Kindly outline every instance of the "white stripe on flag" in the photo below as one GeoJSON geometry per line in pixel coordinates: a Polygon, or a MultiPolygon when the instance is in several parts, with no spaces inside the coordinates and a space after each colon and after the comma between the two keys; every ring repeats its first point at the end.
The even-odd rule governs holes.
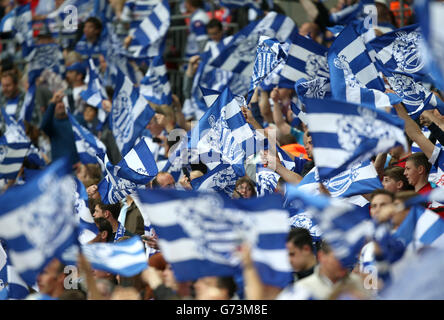
{"type": "Polygon", "coordinates": [[[173,241],[167,241],[159,238],[159,245],[165,258],[169,263],[174,263],[194,259],[202,259],[201,255],[196,249],[195,244],[193,239],[186,238],[173,241]]]}
{"type": "Polygon", "coordinates": [[[424,234],[440,217],[439,215],[429,210],[425,210],[425,211],[420,217],[417,222],[415,230],[415,239],[419,240],[424,234]]]}
{"type": "Polygon", "coordinates": [[[273,269],[279,272],[290,272],[292,270],[287,257],[287,253],[285,249],[281,250],[265,250],[257,248],[252,249],[252,259],[257,262],[261,262],[269,266],[273,269]]]}
{"type": "Polygon", "coordinates": [[[345,47],[337,56],[339,57],[343,55],[347,57],[347,61],[352,61],[359,55],[366,50],[363,44],[363,40],[359,37],[358,37],[345,47]]]}

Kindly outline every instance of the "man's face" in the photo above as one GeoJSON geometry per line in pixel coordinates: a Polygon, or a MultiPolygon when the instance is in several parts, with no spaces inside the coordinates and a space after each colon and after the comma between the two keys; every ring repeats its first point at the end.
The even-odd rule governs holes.
{"type": "Polygon", "coordinates": [[[161,188],[174,188],[175,186],[175,181],[171,174],[163,174],[159,176],[158,175],[157,180],[161,188]]]}
{"type": "Polygon", "coordinates": [[[77,71],[73,70],[68,70],[66,73],[66,81],[69,82],[67,83],[71,85],[76,81],[77,73],[78,75],[77,71]]]}
{"type": "Polygon", "coordinates": [[[4,96],[8,99],[14,98],[17,94],[18,90],[17,86],[14,82],[11,76],[5,76],[1,78],[1,82],[2,92],[4,96]]]}
{"type": "Polygon", "coordinates": [[[196,300],[222,300],[220,299],[226,300],[227,298],[225,292],[225,290],[218,288],[217,283],[217,277],[213,276],[207,276],[209,277],[204,277],[197,280],[194,285],[196,296],[196,300]]]}
{"type": "Polygon", "coordinates": [[[414,162],[410,161],[406,161],[404,172],[404,174],[406,177],[410,185],[415,186],[418,182],[421,176],[419,168],[415,166],[414,162]]]}
{"type": "Polygon", "coordinates": [[[293,271],[298,272],[305,270],[307,268],[308,260],[309,257],[311,253],[311,251],[307,249],[301,248],[299,248],[296,246],[290,241],[286,243],[290,263],[293,269],[293,271]]]}
{"type": "Polygon", "coordinates": [[[320,250],[319,255],[319,259],[320,267],[322,271],[322,275],[328,277],[332,282],[336,282],[340,280],[346,276],[348,272],[341,264],[339,260],[335,257],[333,251],[326,253],[320,250]]]}
{"type": "Polygon", "coordinates": [[[208,35],[210,39],[216,42],[220,42],[222,39],[223,34],[222,30],[217,27],[212,27],[214,28],[208,28],[207,31],[208,35]]]}
{"type": "Polygon", "coordinates": [[[312,137],[307,135],[307,130],[304,134],[303,139],[305,149],[307,153],[307,156],[311,159],[313,159],[313,153],[312,155],[313,150],[312,137]]]}
{"type": "Polygon", "coordinates": [[[389,195],[383,194],[379,194],[375,196],[374,196],[371,202],[370,207],[370,214],[372,218],[377,220],[380,210],[385,206],[392,203],[392,199],[389,195]]]}
{"type": "Polygon", "coordinates": [[[95,208],[95,212],[94,210],[93,217],[96,218],[101,218],[99,217],[105,218],[105,214],[103,210],[101,209],[99,205],[96,205],[95,208]]]}
{"type": "Polygon", "coordinates": [[[163,130],[164,129],[163,126],[160,125],[157,120],[157,117],[153,117],[148,124],[146,128],[150,131],[153,136],[158,136],[163,130]]]}
{"type": "Polygon", "coordinates": [[[95,41],[97,38],[99,34],[99,30],[97,30],[92,22],[88,22],[86,23],[85,24],[83,30],[85,37],[88,41],[95,41]]]}
{"type": "Polygon", "coordinates": [[[59,271],[60,262],[55,259],[49,263],[39,275],[37,279],[37,282],[40,292],[51,296],[60,286],[61,277],[63,279],[58,271],[59,271]]]}
{"type": "Polygon", "coordinates": [[[384,189],[394,193],[398,192],[398,182],[392,178],[388,176],[384,176],[382,182],[384,189]]]}
{"type": "Polygon", "coordinates": [[[55,107],[54,114],[55,118],[60,119],[66,118],[67,116],[64,103],[62,101],[58,101],[55,107]]]}

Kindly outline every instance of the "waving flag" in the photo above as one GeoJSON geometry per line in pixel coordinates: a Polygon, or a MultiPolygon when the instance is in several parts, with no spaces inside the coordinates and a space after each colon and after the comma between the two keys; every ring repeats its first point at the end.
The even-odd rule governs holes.
{"type": "Polygon", "coordinates": [[[88,204],[88,196],[85,187],[81,181],[74,177],[75,183],[75,188],[74,193],[75,195],[74,212],[79,219],[79,234],[78,238],[80,243],[84,244],[90,241],[95,238],[99,231],[92,215],[89,209],[88,204]]]}
{"type": "Polygon", "coordinates": [[[404,132],[404,124],[402,120],[385,112],[363,106],[331,100],[306,99],[306,107],[309,130],[312,136],[313,144],[313,156],[321,179],[330,178],[352,167],[357,163],[364,161],[381,152],[385,152],[394,146],[401,145],[407,150],[407,144],[404,132]]]}
{"type": "Polygon", "coordinates": [[[413,206],[410,210],[408,214],[394,234],[393,236],[403,240],[408,249],[411,248],[416,251],[425,246],[440,248],[444,248],[444,220],[436,213],[421,206],[413,206]]]}
{"type": "Polygon", "coordinates": [[[221,192],[231,197],[235,189],[235,185],[237,180],[245,175],[245,171],[243,166],[236,166],[234,167],[228,164],[221,163],[212,170],[202,176],[191,181],[191,185],[194,190],[198,190],[203,191],[213,190],[217,192],[221,192]]]}
{"type": "Polygon", "coordinates": [[[14,28],[15,34],[15,39],[22,47],[23,56],[26,56],[28,53],[29,47],[32,46],[33,37],[32,22],[32,17],[31,6],[29,3],[24,5],[20,5],[15,8],[14,28]]]}
{"type": "MultiPolygon", "coordinates": [[[[169,158],[170,163],[175,163],[174,161],[179,157],[186,161],[188,154],[192,154],[191,163],[202,161],[211,170],[222,162],[228,164],[234,165],[239,164],[243,165],[243,162],[247,157],[256,152],[257,147],[254,142],[254,133],[243,116],[241,111],[239,99],[230,92],[229,88],[225,88],[209,109],[200,119],[198,125],[192,129],[189,139],[184,139],[180,146],[179,145],[169,158]]],[[[214,91],[211,91],[211,96],[214,96],[214,91]]]]}
{"type": "Polygon", "coordinates": [[[18,122],[6,113],[5,108],[0,108],[7,125],[5,133],[0,139],[0,178],[15,179],[23,163],[24,159],[28,152],[31,143],[25,132],[23,122],[18,122]]]}
{"type": "Polygon", "coordinates": [[[309,80],[312,80],[320,76],[322,77],[329,78],[329,70],[327,62],[327,48],[326,48],[312,40],[297,34],[292,34],[290,38],[291,44],[288,54],[288,57],[286,63],[282,69],[280,76],[279,86],[281,87],[294,89],[294,83],[302,78],[309,80]]]}
{"type": "Polygon", "coordinates": [[[440,90],[444,90],[444,56],[443,52],[444,42],[444,35],[442,32],[442,16],[444,13],[444,4],[438,1],[421,0],[415,2],[415,11],[416,11],[422,34],[424,41],[422,42],[423,46],[423,52],[427,66],[427,70],[431,75],[436,85],[440,90]]]}
{"type": "MultiPolygon", "coordinates": [[[[287,54],[284,48],[284,44],[281,44],[278,40],[270,38],[266,36],[260,36],[258,46],[257,45],[256,58],[254,64],[253,73],[248,94],[247,100],[247,104],[249,103],[255,89],[259,85],[263,79],[267,76],[280,64],[284,64],[287,58],[287,54]]],[[[288,44],[287,46],[287,53],[288,51],[288,44]]]]}
{"type": "Polygon", "coordinates": [[[348,25],[340,34],[329,49],[328,54],[328,63],[330,72],[330,76],[332,95],[334,99],[361,104],[369,107],[378,108],[389,107],[402,101],[397,95],[384,93],[385,89],[383,80],[379,75],[375,65],[370,58],[363,40],[358,35],[352,25],[348,25]]]}
{"type": "Polygon", "coordinates": [[[152,60],[145,76],[141,81],[140,86],[140,93],[149,101],[160,105],[164,104],[169,105],[172,103],[172,99],[171,86],[168,77],[167,70],[165,64],[161,55],[159,55],[152,59],[152,60]]]}
{"type": "Polygon", "coordinates": [[[291,268],[286,254],[285,241],[289,229],[287,213],[281,209],[281,197],[277,195],[256,199],[232,200],[214,193],[183,192],[175,190],[151,190],[147,191],[139,190],[139,195],[142,205],[139,209],[147,214],[159,238],[159,245],[166,260],[171,264],[177,280],[182,281],[194,280],[206,276],[228,276],[234,274],[240,263],[239,258],[233,253],[241,242],[248,241],[252,246],[252,258],[259,273],[264,283],[281,287],[285,286],[290,281],[289,272],[291,268]]]}
{"type": "Polygon", "coordinates": [[[144,97],[140,94],[139,89],[135,87],[128,77],[126,76],[119,70],[116,84],[111,113],[112,132],[116,140],[116,143],[122,155],[125,155],[133,146],[136,140],[141,134],[144,129],[154,115],[154,112],[144,97]]]}
{"type": "Polygon", "coordinates": [[[397,73],[388,74],[386,78],[390,86],[402,100],[402,102],[411,118],[417,120],[423,111],[437,108],[442,113],[444,113],[444,102],[439,98],[438,98],[420,82],[415,81],[414,78],[405,74],[397,73]]]}
{"type": "Polygon", "coordinates": [[[148,57],[152,58],[161,55],[163,50],[162,49],[164,39],[170,25],[170,8],[168,0],[158,1],[158,4],[153,8],[151,12],[139,25],[132,35],[133,39],[128,48],[129,53],[133,57],[139,58],[148,57]]]}
{"type": "Polygon", "coordinates": [[[35,106],[35,98],[36,86],[35,82],[28,82],[29,86],[27,91],[25,95],[24,101],[18,117],[19,120],[24,120],[28,122],[31,122],[33,113],[35,106]]]}
{"type": "Polygon", "coordinates": [[[42,72],[47,69],[51,70],[58,74],[64,74],[65,68],[63,54],[60,48],[57,44],[53,43],[47,44],[38,44],[33,46],[31,51],[27,57],[25,58],[28,63],[28,75],[30,83],[34,83],[36,78],[39,77],[42,72]]]}
{"type": "Polygon", "coordinates": [[[425,60],[421,53],[420,46],[422,39],[420,29],[418,24],[414,24],[385,34],[374,39],[369,44],[376,52],[376,59],[380,61],[384,68],[390,72],[407,74],[417,80],[422,80],[427,74],[425,67],[425,60]]]}
{"type": "Polygon", "coordinates": [[[306,98],[314,98],[318,99],[331,98],[332,96],[330,82],[329,78],[321,77],[316,78],[308,81],[304,78],[302,78],[295,83],[295,91],[301,100],[303,104],[306,98]]]}
{"type": "MultiPolygon", "coordinates": [[[[148,268],[147,258],[145,254],[145,250],[144,245],[139,236],[134,236],[129,239],[111,243],[100,243],[86,244],[81,246],[81,251],[94,269],[105,271],[115,274],[121,275],[125,277],[131,277],[136,275],[148,268]]],[[[66,264],[77,264],[78,247],[72,247],[63,254],[62,258],[66,264]]]]}
{"type": "Polygon", "coordinates": [[[72,179],[69,175],[71,171],[68,159],[64,158],[55,162],[36,177],[24,185],[8,189],[0,198],[2,205],[0,209],[0,237],[6,241],[9,256],[13,265],[22,279],[29,285],[34,285],[37,276],[52,258],[59,255],[70,245],[76,241],[77,225],[73,215],[74,205],[74,195],[72,191],[72,179]],[[54,197],[54,190],[58,191],[54,197]]]}
{"type": "Polygon", "coordinates": [[[106,111],[102,107],[102,101],[108,99],[108,96],[100,78],[96,67],[92,58],[88,59],[89,67],[89,75],[88,88],[80,93],[81,98],[89,105],[98,108],[98,119],[101,124],[105,122],[107,115],[106,111]]]}
{"type": "Polygon", "coordinates": [[[71,123],[74,135],[76,147],[80,160],[84,164],[97,163],[96,154],[102,153],[106,153],[106,146],[95,136],[87,129],[79,124],[75,117],[69,113],[68,117],[71,123]]]}
{"type": "Polygon", "coordinates": [[[210,63],[215,67],[220,68],[244,75],[248,77],[253,73],[254,62],[256,49],[257,44],[260,36],[263,35],[275,38],[280,42],[284,42],[293,34],[297,32],[297,28],[294,22],[288,17],[280,15],[275,12],[270,12],[261,21],[254,21],[248,25],[231,38],[231,41],[223,47],[219,55],[210,63]]]}
{"type": "MultiPolygon", "coordinates": [[[[329,179],[323,179],[322,182],[330,193],[332,197],[351,197],[355,195],[370,193],[376,189],[383,188],[373,164],[369,161],[365,161],[361,163],[358,163],[351,168],[342,172],[339,174],[329,179]]],[[[319,193],[319,183],[321,182],[317,168],[315,167],[306,175],[298,185],[298,188],[305,192],[315,194],[319,193]]]]}
{"type": "Polygon", "coordinates": [[[136,188],[143,188],[148,183],[157,175],[158,171],[157,167],[148,145],[147,138],[143,137],[139,143],[132,149],[127,154],[118,164],[114,166],[110,163],[106,154],[101,154],[97,157],[106,175],[98,185],[98,190],[104,203],[116,203],[135,191],[136,188]]]}
{"type": "Polygon", "coordinates": [[[15,268],[11,265],[6,253],[2,245],[0,243],[0,300],[11,300],[24,299],[28,296],[29,292],[28,286],[24,282],[19,276],[15,270],[15,268]]]}

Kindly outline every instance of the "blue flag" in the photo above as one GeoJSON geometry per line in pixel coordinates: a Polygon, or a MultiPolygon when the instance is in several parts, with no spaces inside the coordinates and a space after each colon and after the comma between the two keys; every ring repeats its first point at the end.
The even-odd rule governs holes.
{"type": "Polygon", "coordinates": [[[96,154],[102,153],[106,153],[106,146],[95,136],[86,128],[80,125],[74,116],[73,117],[69,112],[68,117],[71,123],[74,135],[76,147],[80,160],[84,164],[97,163],[96,154]]]}
{"type": "Polygon", "coordinates": [[[298,34],[293,34],[290,38],[291,43],[287,60],[280,74],[279,87],[289,88],[293,89],[296,82],[301,79],[304,78],[308,80],[312,80],[318,77],[330,78],[327,60],[327,48],[324,47],[311,39],[304,37],[298,34]]]}
{"type": "Polygon", "coordinates": [[[383,111],[353,104],[324,99],[310,99],[306,98],[306,107],[308,126],[313,142],[313,156],[321,179],[330,178],[352,167],[357,163],[367,160],[381,152],[385,152],[394,146],[401,145],[407,150],[407,144],[404,132],[404,122],[400,119],[383,111]]]}
{"type": "MultiPolygon", "coordinates": [[[[111,243],[95,243],[82,245],[81,248],[82,253],[94,269],[105,271],[127,277],[131,277],[136,275],[148,268],[148,258],[146,257],[144,245],[139,236],[134,236],[129,239],[111,243]]],[[[78,247],[72,247],[65,251],[61,258],[67,264],[77,265],[78,247]]]]}
{"type": "Polygon", "coordinates": [[[154,115],[154,111],[150,106],[145,98],[140,94],[139,89],[135,87],[128,77],[126,76],[119,70],[117,77],[117,82],[115,88],[111,113],[112,132],[116,140],[116,143],[122,155],[125,156],[128,151],[133,147],[136,140],[141,134],[154,115]]]}
{"type": "Polygon", "coordinates": [[[3,136],[0,137],[0,178],[15,179],[29,150],[31,143],[25,132],[24,126],[22,121],[18,122],[5,112],[5,108],[1,108],[1,111],[6,122],[6,130],[3,136]]]}
{"type": "Polygon", "coordinates": [[[0,209],[0,238],[4,239],[8,248],[8,254],[13,265],[22,279],[29,285],[34,285],[37,276],[51,259],[58,256],[69,246],[77,241],[77,223],[73,215],[74,205],[74,194],[72,190],[73,179],[69,176],[71,170],[68,159],[64,158],[55,162],[36,177],[24,185],[11,188],[0,196],[0,201],[2,205],[0,209]],[[53,190],[58,190],[55,196],[53,190]]]}
{"type": "Polygon", "coordinates": [[[318,99],[331,98],[332,96],[330,82],[329,78],[322,77],[318,77],[308,81],[304,78],[302,78],[295,83],[295,91],[301,100],[303,104],[306,98],[313,98],[318,99]]]}
{"type": "Polygon", "coordinates": [[[218,56],[211,63],[213,66],[244,75],[248,77],[253,73],[254,62],[256,49],[259,38],[262,35],[277,39],[280,42],[285,42],[292,34],[297,33],[297,27],[293,21],[288,17],[280,15],[275,12],[270,12],[261,20],[252,22],[236,34],[229,43],[225,45],[218,56]]]}
{"type": "Polygon", "coordinates": [[[30,54],[25,58],[28,63],[28,80],[30,84],[35,82],[36,78],[39,77],[42,72],[47,69],[51,70],[57,74],[62,75],[65,71],[65,67],[63,55],[61,49],[57,44],[53,43],[47,44],[39,44],[32,46],[30,54]]]}
{"type": "Polygon", "coordinates": [[[171,86],[169,81],[166,67],[163,59],[161,55],[158,55],[151,60],[150,65],[146,73],[145,77],[141,80],[140,87],[140,93],[149,101],[153,103],[161,105],[164,104],[169,105],[172,103],[172,99],[171,86]]]}
{"type": "Polygon", "coordinates": [[[79,221],[79,235],[78,239],[81,244],[84,244],[95,238],[99,231],[92,215],[89,208],[88,197],[85,187],[81,181],[75,178],[75,192],[74,190],[75,197],[74,212],[77,216],[79,221]]]}
{"type": "Polygon", "coordinates": [[[254,199],[233,200],[214,193],[202,193],[171,190],[139,190],[138,194],[142,203],[140,210],[147,214],[159,238],[159,245],[167,262],[171,264],[177,281],[195,280],[205,276],[229,276],[236,273],[240,265],[239,257],[234,254],[237,247],[241,242],[249,242],[252,247],[252,257],[259,275],[265,284],[283,287],[290,282],[290,267],[285,247],[285,239],[289,231],[288,216],[286,212],[281,209],[281,198],[277,195],[254,199]]]}
{"type": "Polygon", "coordinates": [[[390,93],[386,94],[384,83],[369,55],[363,39],[356,32],[353,25],[348,25],[340,34],[329,49],[328,54],[328,63],[330,71],[330,76],[332,95],[334,99],[355,103],[374,108],[382,108],[389,107],[402,101],[397,95],[390,93]]]}

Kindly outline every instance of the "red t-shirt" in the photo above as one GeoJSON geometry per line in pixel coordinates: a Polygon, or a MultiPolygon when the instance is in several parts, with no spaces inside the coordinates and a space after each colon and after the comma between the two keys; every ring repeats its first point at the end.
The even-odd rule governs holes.
{"type": "Polygon", "coordinates": [[[421,194],[422,195],[426,195],[431,192],[433,188],[432,187],[430,183],[428,183],[422,187],[417,193],[421,194]]]}
{"type": "Polygon", "coordinates": [[[396,166],[400,167],[405,168],[405,166],[407,159],[410,155],[407,156],[398,160],[397,162],[390,164],[391,167],[396,166]]]}

